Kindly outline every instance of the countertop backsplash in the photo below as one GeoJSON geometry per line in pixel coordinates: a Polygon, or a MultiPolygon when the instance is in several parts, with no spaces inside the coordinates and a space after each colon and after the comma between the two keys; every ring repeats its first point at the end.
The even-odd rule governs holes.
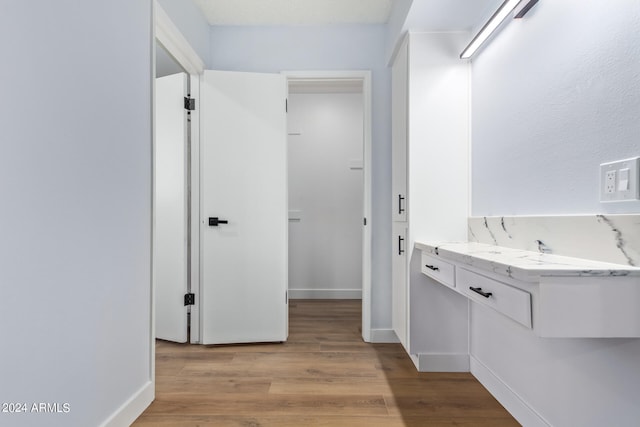
{"type": "Polygon", "coordinates": [[[592,215],[566,216],[516,216],[494,217],[470,217],[468,221],[468,242],[476,242],[517,249],[589,259],[633,266],[640,266],[640,214],[620,214],[616,215],[596,214],[592,215]]]}

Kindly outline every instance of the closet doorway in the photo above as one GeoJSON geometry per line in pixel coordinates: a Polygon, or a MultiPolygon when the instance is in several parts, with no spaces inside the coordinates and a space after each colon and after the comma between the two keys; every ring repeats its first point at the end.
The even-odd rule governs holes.
{"type": "Polygon", "coordinates": [[[285,73],[288,78],[288,112],[287,117],[288,139],[289,225],[289,299],[363,299],[363,339],[368,340],[370,314],[366,308],[369,295],[370,223],[368,186],[370,182],[370,170],[368,138],[368,72],[333,72],[329,73],[285,73]]]}

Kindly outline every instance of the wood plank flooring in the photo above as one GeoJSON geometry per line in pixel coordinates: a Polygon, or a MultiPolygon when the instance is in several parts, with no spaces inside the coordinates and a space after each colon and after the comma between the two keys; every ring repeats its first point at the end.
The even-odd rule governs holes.
{"type": "Polygon", "coordinates": [[[287,343],[225,346],[206,346],[157,342],[156,367],[156,401],[135,421],[134,426],[240,426],[248,427],[295,426],[346,426],[351,427],[438,426],[498,427],[519,425],[474,377],[466,373],[418,373],[400,344],[367,344],[362,341],[360,328],[361,314],[359,300],[290,300],[290,334],[287,343]]]}

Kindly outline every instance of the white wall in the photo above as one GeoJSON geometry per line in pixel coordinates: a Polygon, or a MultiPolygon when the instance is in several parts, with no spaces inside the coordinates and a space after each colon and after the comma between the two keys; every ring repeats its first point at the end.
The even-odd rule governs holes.
{"type": "Polygon", "coordinates": [[[473,216],[607,213],[631,213],[640,211],[640,202],[599,204],[599,163],[640,155],[640,3],[636,0],[625,0],[611,4],[599,1],[564,0],[539,2],[523,20],[511,22],[473,61],[473,166],[473,216]]]}
{"type": "Polygon", "coordinates": [[[210,62],[210,48],[209,25],[204,15],[197,5],[191,0],[157,0],[160,5],[171,19],[178,29],[205,64],[207,67],[210,62]]]}
{"type": "MultiPolygon", "coordinates": [[[[141,391],[142,407],[152,399],[151,374],[151,86],[152,48],[151,1],[118,0],[103,2],[8,0],[0,4],[0,47],[4,66],[0,68],[0,333],[3,341],[0,356],[0,402],[27,402],[29,412],[33,403],[69,404],[69,413],[0,414],[0,425],[98,426],[141,391]]],[[[127,417],[118,419],[122,425],[131,420],[127,417]]]]}
{"type": "Polygon", "coordinates": [[[246,27],[211,27],[211,68],[226,70],[266,72],[279,72],[283,70],[372,70],[372,206],[372,259],[372,329],[387,329],[391,327],[390,246],[391,242],[390,189],[390,72],[387,68],[384,53],[386,27],[382,25],[342,25],[338,26],[246,27]]]}
{"type": "Polygon", "coordinates": [[[409,108],[409,187],[408,210],[410,218],[409,247],[413,247],[414,241],[458,241],[466,239],[468,210],[468,184],[469,154],[468,146],[469,128],[469,85],[470,73],[468,64],[458,59],[458,54],[464,47],[470,36],[465,32],[439,33],[411,33],[409,41],[409,76],[410,81],[409,108]]]}
{"type": "MultiPolygon", "coordinates": [[[[472,211],[474,215],[554,215],[609,212],[636,213],[640,208],[638,203],[600,205],[598,201],[598,163],[640,155],[640,44],[640,2],[628,0],[612,4],[594,1],[564,0],[538,3],[522,21],[511,22],[472,62],[472,182],[473,188],[472,211]]],[[[471,355],[489,369],[543,419],[553,426],[636,426],[640,415],[637,399],[640,380],[640,339],[541,339],[501,316],[472,303],[471,318],[471,355]]]]}
{"type": "Polygon", "coordinates": [[[300,220],[289,220],[289,281],[290,297],[347,298],[361,298],[362,283],[363,173],[362,165],[363,153],[363,93],[290,93],[288,97],[288,132],[289,211],[295,211],[300,220]]]}

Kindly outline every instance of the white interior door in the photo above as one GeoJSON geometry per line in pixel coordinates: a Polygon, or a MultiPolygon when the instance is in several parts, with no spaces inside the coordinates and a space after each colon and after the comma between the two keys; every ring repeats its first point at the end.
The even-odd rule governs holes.
{"type": "Polygon", "coordinates": [[[184,97],[186,92],[187,78],[186,74],[180,73],[156,79],[156,118],[154,164],[154,204],[155,220],[153,273],[155,289],[155,326],[157,338],[178,342],[187,342],[187,308],[184,304],[184,296],[187,291],[187,245],[188,241],[187,168],[187,121],[184,106],[184,97]]]}
{"type": "Polygon", "coordinates": [[[201,272],[201,335],[203,344],[286,341],[288,325],[287,282],[288,235],[285,88],[285,79],[283,75],[212,71],[205,71],[201,86],[201,272]],[[214,224],[212,217],[228,223],[214,224]]]}

